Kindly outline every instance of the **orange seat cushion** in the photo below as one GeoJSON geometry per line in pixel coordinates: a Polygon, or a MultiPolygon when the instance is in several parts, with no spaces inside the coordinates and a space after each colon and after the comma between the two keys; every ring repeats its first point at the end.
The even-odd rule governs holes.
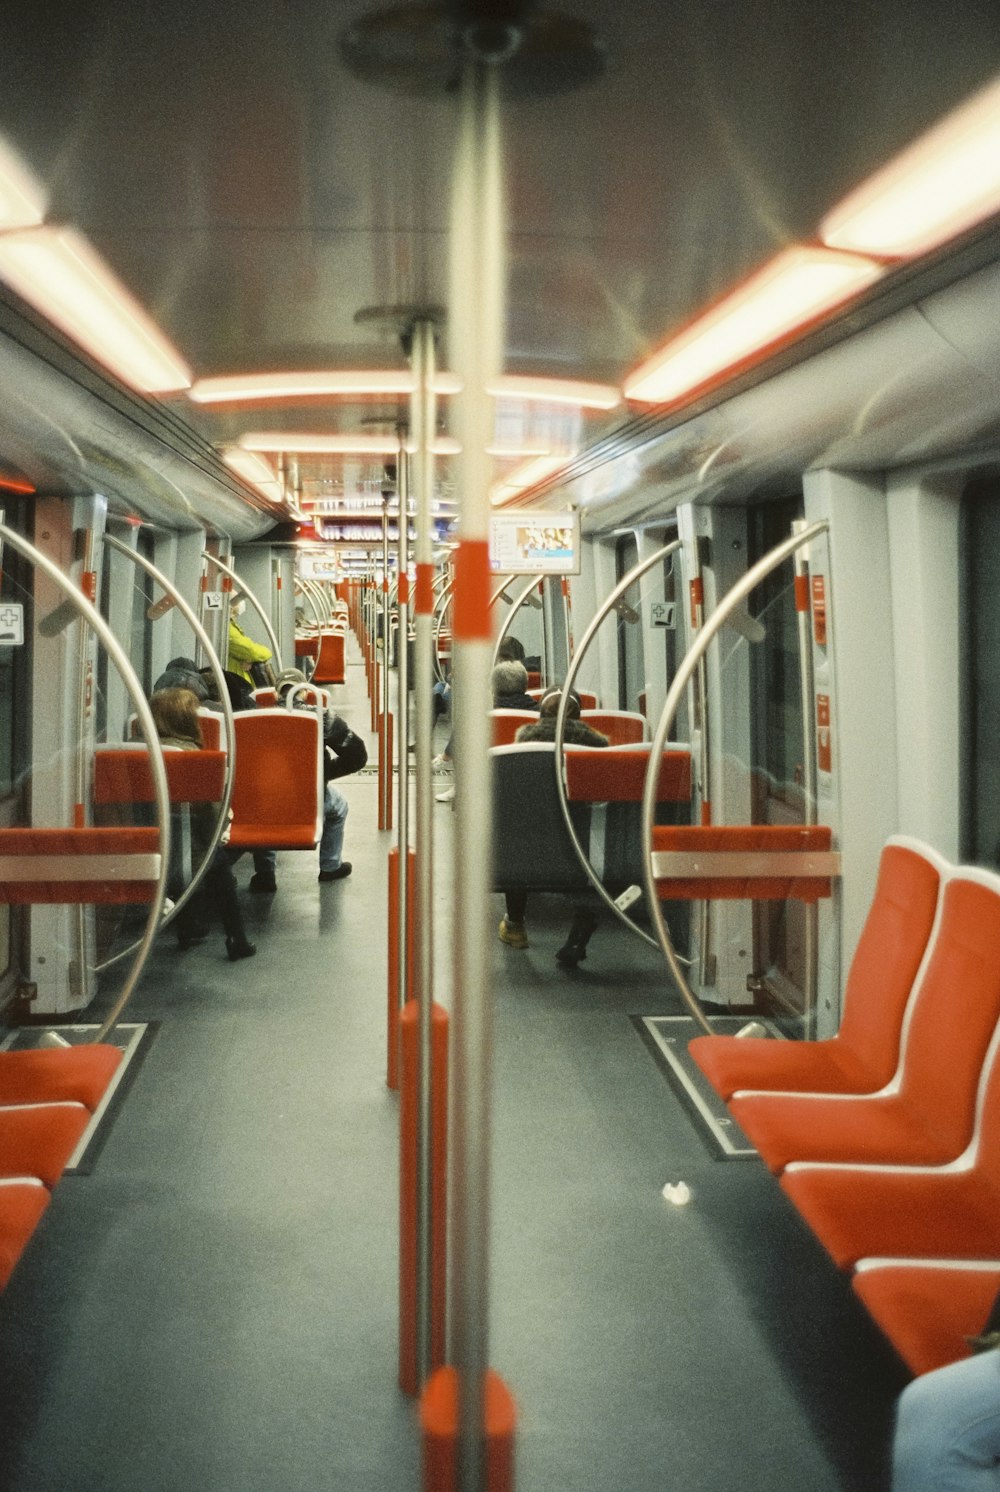
{"type": "Polygon", "coordinates": [[[50,1200],[50,1194],[46,1187],[31,1180],[19,1180],[0,1185],[0,1290],[6,1285],[15,1266],[50,1200]]]}
{"type": "Polygon", "coordinates": [[[0,1108],[0,1177],[37,1177],[51,1188],[59,1179],[91,1117],[90,1112],[84,1105],[72,1102],[16,1108],[0,1108]]]}
{"type": "Polygon", "coordinates": [[[1000,1287],[1000,1268],[960,1269],[928,1265],[886,1266],[857,1273],[852,1281],[855,1292],[914,1374],[923,1374],[972,1355],[966,1338],[981,1334],[1000,1287]]]}
{"type": "Polygon", "coordinates": [[[106,1044],[89,1043],[71,1047],[22,1050],[0,1052],[0,1105],[45,1103],[71,1101],[84,1104],[91,1112],[97,1108],[123,1056],[121,1048],[106,1044]]]}

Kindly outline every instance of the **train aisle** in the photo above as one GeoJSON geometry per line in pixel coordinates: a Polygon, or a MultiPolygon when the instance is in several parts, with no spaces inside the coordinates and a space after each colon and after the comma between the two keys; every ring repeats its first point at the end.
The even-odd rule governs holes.
{"type": "MultiPolygon", "coordinates": [[[[348,880],[318,886],[316,854],[281,854],[275,897],[248,896],[249,858],[237,868],[257,958],[230,965],[220,932],[185,954],[164,937],[127,1015],[157,1028],[91,1174],[66,1177],[0,1303],[0,1370],[5,1388],[0,1483],[6,1492],[381,1492],[421,1485],[412,1405],[396,1389],[397,1099],[385,1088],[385,836],[377,835],[375,777],[346,778],[348,880]]],[[[566,922],[557,898],[533,901],[526,952],[497,945],[493,1360],[520,1400],[519,1492],[715,1492],[724,1487],[874,1492],[885,1485],[879,1461],[902,1374],[843,1280],[819,1253],[758,1161],[718,1163],[688,1119],[630,1017],[675,1011],[657,955],[619,928],[601,927],[581,970],[565,974],[552,959],[566,922]],[[675,1210],[660,1195],[665,1181],[687,1180],[693,1202],[675,1210]]],[[[356,652],[337,706],[356,729],[367,731],[368,713],[356,652]]],[[[439,866],[447,874],[452,811],[437,805],[439,866]]],[[[440,898],[438,952],[447,963],[447,897],[440,898]]],[[[447,968],[436,995],[447,1001],[447,968]]]]}

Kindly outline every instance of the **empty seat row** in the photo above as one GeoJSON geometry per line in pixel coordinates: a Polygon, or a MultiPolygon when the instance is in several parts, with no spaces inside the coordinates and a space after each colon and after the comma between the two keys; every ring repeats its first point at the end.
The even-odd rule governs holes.
{"type": "Polygon", "coordinates": [[[896,838],[883,851],[875,893],[848,977],[840,1032],[831,1040],[799,1043],[711,1036],[695,1038],[688,1050],[781,1183],[781,1187],[840,1268],[854,1270],[853,1287],[914,1373],[926,1371],[969,1354],[966,1338],[980,1331],[1000,1282],[1000,877],[980,868],[953,866],[918,841],[896,838]]]}
{"type": "Polygon", "coordinates": [[[73,1047],[0,1052],[0,1289],[4,1286],[49,1203],[52,1192],[108,1088],[122,1057],[121,1050],[109,1044],[87,1044],[73,1047]]]}

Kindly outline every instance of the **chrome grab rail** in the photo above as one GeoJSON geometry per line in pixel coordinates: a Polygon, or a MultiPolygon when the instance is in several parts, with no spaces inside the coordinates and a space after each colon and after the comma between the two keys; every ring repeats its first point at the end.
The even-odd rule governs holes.
{"type": "Polygon", "coordinates": [[[820,520],[782,542],[749,569],[721,600],[704,623],[697,637],[680,664],[667,694],[652,745],[643,796],[642,817],[642,846],[645,896],[656,937],[682,997],[697,1025],[709,1035],[711,1029],[700,1003],[687,981],[667,929],[656,890],[652,838],[660,757],[685,690],[715,637],[728,619],[759,582],[799,549],[829,529],[828,521],[820,520]]]}
{"type": "Polygon", "coordinates": [[[54,562],[4,523],[0,521],[0,538],[46,575],[74,606],[83,620],[95,633],[116,667],[135,706],[140,729],[148,747],[160,833],[160,862],[157,883],[149,908],[145,930],[137,946],[137,956],[114,1005],[96,1033],[95,1042],[103,1041],[118,1021],[132,994],[150,952],[161,922],[170,860],[170,799],[163,754],[154,721],[140,683],[121,644],[98,610],[54,562]]]}

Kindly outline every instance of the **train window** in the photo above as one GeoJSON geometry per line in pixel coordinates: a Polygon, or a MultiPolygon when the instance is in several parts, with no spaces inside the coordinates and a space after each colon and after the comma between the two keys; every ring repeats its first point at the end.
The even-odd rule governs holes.
{"type": "MultiPolygon", "coordinates": [[[[618,709],[634,711],[638,709],[640,695],[645,687],[643,632],[639,620],[639,582],[624,592],[619,608],[617,626],[618,672],[618,709]]],[[[619,537],[615,547],[616,581],[620,581],[638,562],[638,545],[633,533],[619,537]]]]}
{"type": "MultiPolygon", "coordinates": [[[[750,614],[765,627],[762,638],[749,647],[750,687],[750,759],[752,790],[752,818],[755,823],[786,825],[803,823],[803,725],[798,621],[795,605],[793,564],[789,560],[758,585],[749,598],[750,614]]],[[[792,901],[763,901],[754,906],[754,964],[761,989],[779,1009],[802,1011],[806,963],[806,919],[802,904],[792,901]]],[[[803,499],[799,496],[755,506],[748,514],[748,561],[751,565],[790,535],[792,522],[803,516],[803,499]]]]}
{"type": "MultiPolygon", "coordinates": [[[[23,606],[23,645],[0,645],[0,827],[11,827],[22,822],[23,800],[18,786],[24,779],[28,762],[30,707],[30,673],[33,615],[30,567],[20,556],[9,550],[4,554],[0,584],[0,609],[5,602],[23,606]]],[[[16,909],[4,904],[0,909],[0,1003],[12,993],[16,970],[14,951],[19,934],[16,909]]],[[[16,500],[4,494],[4,521],[17,533],[31,536],[31,508],[28,500],[16,500]]]]}
{"type": "Polygon", "coordinates": [[[959,587],[961,599],[960,702],[961,719],[960,854],[964,861],[994,867],[1000,865],[1000,622],[1000,476],[971,482],[962,496],[960,520],[960,562],[964,583],[959,587]]]}

